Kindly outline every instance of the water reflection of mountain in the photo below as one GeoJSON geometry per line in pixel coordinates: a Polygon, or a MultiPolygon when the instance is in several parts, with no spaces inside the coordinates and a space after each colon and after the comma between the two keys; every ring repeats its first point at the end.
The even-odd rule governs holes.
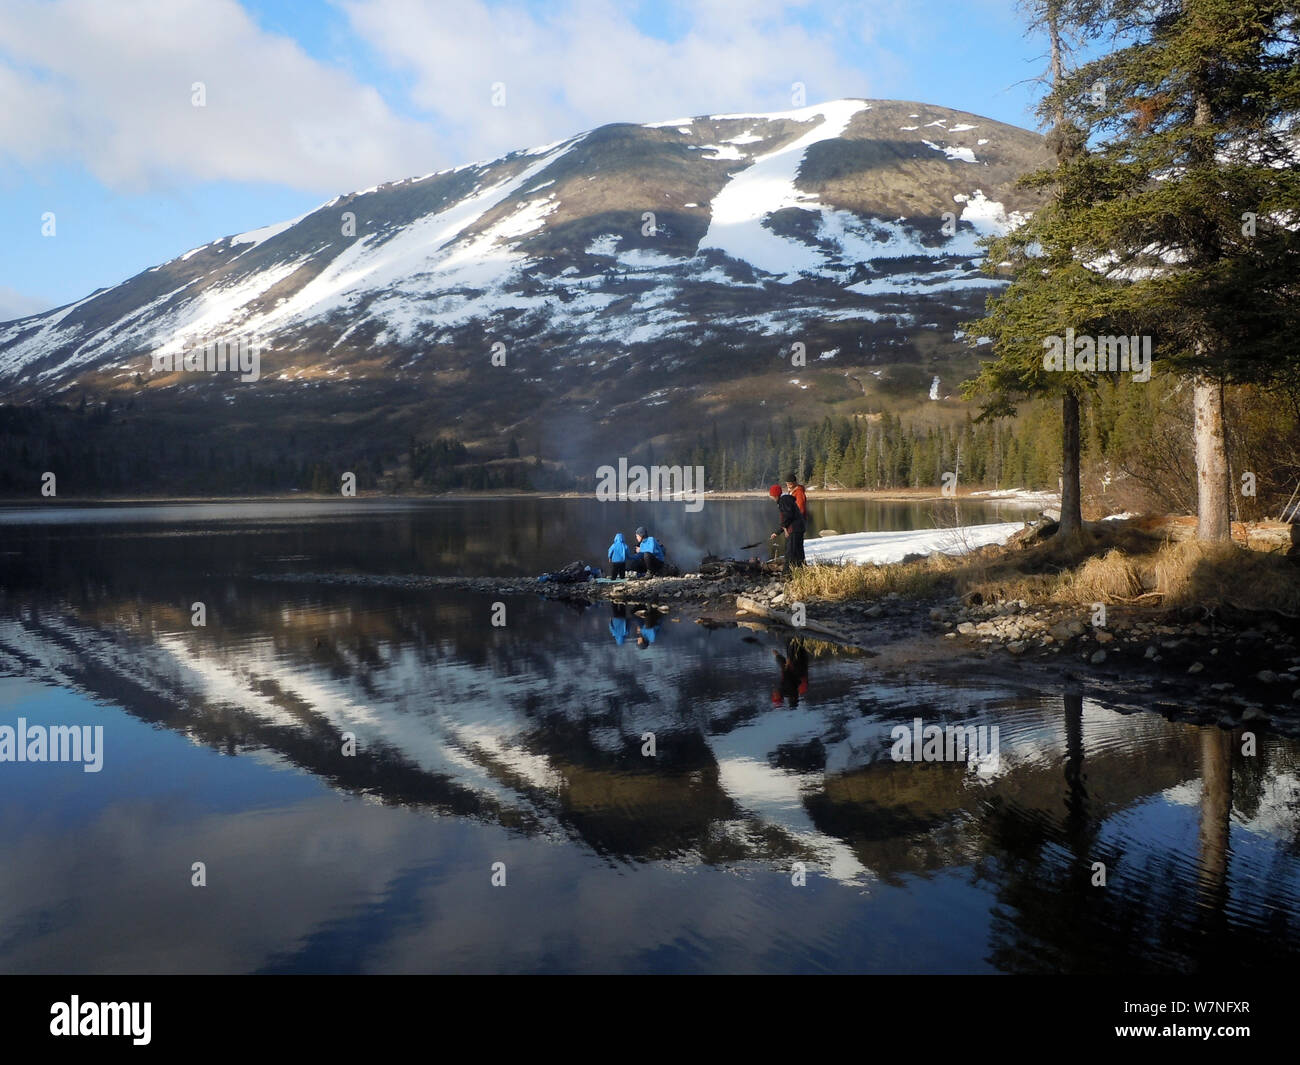
{"type": "Polygon", "coordinates": [[[608,609],[583,610],[529,599],[509,600],[507,626],[492,628],[488,598],[331,590],[327,595],[242,582],[227,596],[210,598],[208,628],[191,628],[187,604],[84,594],[72,602],[30,601],[0,613],[0,668],[91,692],[204,745],[297,764],[335,787],[389,802],[499,824],[527,835],[569,839],[615,862],[808,864],[811,871],[860,888],[959,868],[994,888],[991,959],[1003,969],[1115,968],[1115,952],[1161,967],[1190,968],[1235,937],[1242,957],[1275,957],[1297,942],[1297,757],[1294,743],[1263,741],[1258,758],[1245,759],[1227,735],[1170,724],[1151,715],[1123,717],[1074,695],[1008,697],[1004,691],[865,684],[862,663],[823,656],[811,660],[809,693],[797,709],[772,704],[774,642],[747,644],[734,629],[711,632],[667,619],[655,644],[644,649],[610,640],[608,609]],[[1003,765],[994,776],[959,765],[894,763],[888,757],[890,728],[915,718],[1000,724],[1003,765]],[[1197,806],[1199,831],[1184,852],[1169,852],[1142,825],[1153,809],[1197,806]],[[1247,836],[1269,840],[1268,857],[1249,858],[1254,885],[1233,882],[1233,861],[1249,851],[1247,836]],[[1100,859],[1111,872],[1106,889],[1091,886],[1091,865],[1100,859]],[[657,758],[640,754],[645,732],[656,733],[657,758]],[[356,757],[342,754],[347,731],[358,736],[356,757]]]}

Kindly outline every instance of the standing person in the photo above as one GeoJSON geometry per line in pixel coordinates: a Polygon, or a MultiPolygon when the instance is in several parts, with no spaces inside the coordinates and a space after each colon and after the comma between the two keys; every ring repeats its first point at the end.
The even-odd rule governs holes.
{"type": "Polygon", "coordinates": [[[806,490],[804,486],[798,482],[796,476],[792,473],[787,479],[785,485],[786,492],[794,497],[801,513],[807,523],[808,517],[808,508],[806,490]]]}
{"type": "Polygon", "coordinates": [[[794,497],[804,519],[806,533],[812,532],[812,524],[808,506],[806,488],[797,481],[795,474],[791,473],[786,482],[785,490],[794,497]]]}
{"type": "Polygon", "coordinates": [[[623,533],[615,533],[613,541],[608,549],[607,553],[611,566],[611,577],[617,579],[625,577],[627,564],[630,552],[628,545],[624,542],[623,533]]]}
{"type": "Polygon", "coordinates": [[[665,563],[665,554],[663,546],[654,537],[649,535],[645,527],[638,527],[635,532],[636,544],[632,558],[628,562],[629,571],[644,574],[648,576],[659,576],[663,574],[665,563]]]}
{"type": "MultiPolygon", "coordinates": [[[[782,546],[776,542],[776,535],[775,533],[770,537],[769,544],[769,562],[775,562],[782,553],[782,546]]],[[[782,494],[781,485],[771,485],[768,491],[771,498],[779,504],[779,500],[782,494]]]]}
{"type": "Polygon", "coordinates": [[[793,495],[782,492],[780,486],[774,485],[769,489],[769,494],[777,502],[780,518],[780,529],[770,535],[773,541],[783,531],[786,537],[785,568],[787,574],[793,566],[802,566],[805,562],[803,543],[806,527],[803,515],[793,495]]]}

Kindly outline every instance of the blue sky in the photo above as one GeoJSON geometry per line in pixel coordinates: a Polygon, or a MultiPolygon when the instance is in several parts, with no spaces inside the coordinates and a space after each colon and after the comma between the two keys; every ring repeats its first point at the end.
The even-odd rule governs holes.
{"type": "Polygon", "coordinates": [[[300,4],[287,0],[5,0],[0,18],[0,177],[5,203],[0,264],[0,320],[68,303],[214,239],[299,215],[340,193],[553,141],[608,121],[654,121],[698,114],[789,109],[793,82],[804,83],[808,103],[846,96],[909,99],[962,109],[1012,124],[1033,127],[1034,79],[1044,68],[1042,39],[1026,37],[1012,0],[817,0],[813,2],[670,0],[642,4],[594,0],[500,3],[489,0],[339,0],[300,4]],[[505,107],[491,106],[492,84],[505,87],[505,107]],[[41,235],[46,212],[53,212],[54,236],[41,235]]]}

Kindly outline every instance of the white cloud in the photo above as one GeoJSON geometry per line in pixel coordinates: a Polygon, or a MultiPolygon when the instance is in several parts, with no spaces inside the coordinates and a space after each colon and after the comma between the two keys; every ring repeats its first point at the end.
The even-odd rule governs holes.
{"type": "Polygon", "coordinates": [[[7,286],[0,285],[0,322],[6,322],[50,309],[53,304],[49,301],[33,297],[7,286]]]}
{"type": "Polygon", "coordinates": [[[642,32],[624,5],[610,0],[557,0],[534,9],[469,0],[452,5],[421,0],[338,0],[354,35],[402,80],[410,99],[388,101],[357,72],[314,59],[293,39],[266,31],[234,0],[141,0],[107,5],[97,0],[5,0],[0,15],[0,162],[31,168],[78,162],[111,189],[141,192],[193,180],[265,181],[330,195],[558,140],[606,122],[659,120],[677,115],[790,109],[792,82],[804,83],[808,102],[873,94],[867,69],[884,69],[896,61],[871,40],[882,23],[896,20],[895,0],[865,10],[856,0],[668,0],[669,42],[642,32]],[[849,65],[837,51],[848,43],[865,46],[876,56],[870,64],[849,65]],[[206,107],[191,106],[191,85],[205,83],[206,107]],[[506,107],[492,107],[492,83],[506,86],[506,107]]]}
{"type": "Polygon", "coordinates": [[[429,127],[397,116],[377,92],[349,74],[314,60],[293,40],[263,31],[234,0],[137,0],[130,4],[75,0],[41,3],[7,0],[0,12],[0,160],[27,166],[79,162],[110,188],[138,190],[182,180],[268,181],[319,192],[340,192],[433,169],[446,161],[435,155],[435,139],[429,127]],[[192,83],[206,84],[206,107],[191,105],[192,83]]]}
{"type": "Polygon", "coordinates": [[[638,28],[623,5],[602,0],[572,0],[545,6],[540,13],[473,0],[458,3],[453,17],[445,8],[412,0],[341,0],[354,28],[386,62],[410,76],[412,102],[432,117],[466,158],[488,158],[516,148],[548,142],[610,121],[659,121],[677,115],[790,109],[792,82],[805,83],[808,103],[839,97],[872,95],[864,71],[847,66],[836,53],[834,33],[807,30],[796,17],[803,10],[826,26],[852,25],[861,38],[870,34],[857,3],[794,5],[766,0],[742,3],[720,0],[678,5],[670,22],[681,27],[672,43],[649,36],[638,28]],[[505,84],[505,107],[492,106],[492,84],[505,84]]]}

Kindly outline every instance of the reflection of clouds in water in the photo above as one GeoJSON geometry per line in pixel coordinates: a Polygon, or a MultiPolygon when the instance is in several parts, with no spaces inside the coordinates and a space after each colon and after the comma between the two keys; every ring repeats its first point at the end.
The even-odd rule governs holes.
{"type": "MultiPolygon", "coordinates": [[[[848,845],[816,826],[806,804],[836,776],[851,775],[886,761],[892,722],[909,721],[921,701],[944,707],[924,714],[930,721],[998,722],[1001,736],[998,764],[967,763],[974,784],[1026,770],[1051,772],[1067,752],[1067,735],[1060,698],[988,709],[997,690],[956,692],[925,685],[866,687],[876,699],[875,713],[846,712],[863,685],[826,685],[835,674],[861,676],[851,663],[816,660],[817,699],[798,710],[763,708],[736,720],[737,708],[753,698],[744,673],[712,691],[698,682],[699,671],[713,671],[719,654],[743,668],[751,653],[731,634],[675,625],[673,652],[633,657],[604,638],[602,610],[571,618],[556,604],[534,604],[514,610],[515,629],[498,631],[492,653],[482,662],[459,657],[455,641],[374,640],[369,666],[340,673],[337,663],[321,664],[287,653],[270,637],[253,634],[224,647],[196,632],[127,648],[95,629],[59,621],[60,641],[81,646],[76,656],[21,623],[10,621],[0,628],[0,637],[47,666],[52,681],[65,680],[70,660],[125,672],[149,690],[171,695],[203,718],[224,705],[271,728],[314,729],[326,749],[346,732],[355,732],[361,749],[391,751],[408,764],[508,810],[526,811],[544,834],[557,839],[566,833],[565,773],[595,752],[618,752],[649,730],[663,736],[700,730],[717,770],[716,786],[750,818],[808,849],[816,866],[849,883],[872,875],[848,845]],[[779,747],[816,740],[824,752],[820,765],[802,773],[772,762],[779,747]],[[556,721],[564,720],[581,745],[573,751],[550,742],[556,721]]],[[[1081,710],[1084,746],[1095,754],[1132,742],[1135,732],[1153,745],[1173,726],[1155,717],[1124,718],[1087,701],[1081,710]]],[[[616,780],[623,769],[612,763],[596,769],[616,780]]],[[[383,794],[382,774],[373,785],[383,794]]]]}
{"type": "MultiPolygon", "coordinates": [[[[1295,833],[1300,822],[1300,773],[1281,771],[1264,780],[1253,809],[1248,815],[1239,808],[1233,808],[1233,826],[1242,828],[1254,834],[1286,840],[1295,833]]],[[[1165,790],[1159,796],[1165,801],[1179,806],[1196,807],[1202,802],[1203,792],[1202,780],[1189,781],[1165,790]]]]}
{"type": "Polygon", "coordinates": [[[189,815],[180,803],[116,803],[70,837],[49,823],[15,825],[15,813],[0,819],[8,860],[0,869],[0,927],[31,929],[0,940],[0,961],[9,972],[246,972],[262,968],[399,972],[527,970],[549,966],[577,970],[637,970],[652,966],[715,969],[749,969],[767,948],[795,967],[831,963],[835,949],[864,936],[858,896],[819,895],[814,905],[791,909],[789,877],[780,871],[702,884],[688,867],[612,867],[575,848],[536,845],[501,828],[328,795],[286,807],[227,815],[189,815]],[[779,921],[784,931],[780,945],[754,941],[753,931],[779,921]],[[206,861],[209,887],[190,886],[190,863],[206,861]],[[507,863],[507,887],[490,886],[490,868],[496,860],[507,863]]]}
{"type": "MultiPolygon", "coordinates": [[[[732,634],[707,634],[693,628],[672,654],[637,659],[600,640],[570,648],[568,659],[583,658],[583,668],[573,668],[554,655],[537,671],[499,672],[495,661],[477,664],[455,658],[447,647],[381,641],[373,649],[381,666],[339,676],[333,668],[285,656],[271,638],[254,635],[230,647],[214,646],[199,634],[163,638],[128,655],[97,631],[67,625],[62,634],[83,647],[82,661],[96,659],[107,668],[129,666],[133,677],[159,693],[167,690],[201,716],[226,705],[273,728],[303,729],[328,724],[327,737],[355,731],[360,747],[389,749],[409,763],[510,809],[527,810],[553,839],[564,835],[566,758],[556,762],[556,752],[539,749],[549,727],[536,712],[583,729],[598,708],[618,700],[617,728],[597,728],[607,750],[616,750],[648,730],[664,736],[700,728],[717,769],[716,786],[755,823],[767,826],[806,856],[810,869],[850,883],[871,877],[848,846],[817,828],[803,804],[820,787],[825,774],[774,767],[768,763],[779,745],[826,734],[837,708],[833,699],[820,709],[760,712],[753,720],[723,725],[737,710],[737,687],[706,693],[689,678],[717,650],[750,655],[732,634]]],[[[856,734],[856,744],[831,743],[831,757],[843,772],[877,755],[856,734]]],[[[770,848],[752,835],[745,852],[760,859],[770,848]]],[[[12,626],[3,635],[24,638],[30,651],[41,640],[12,626]]],[[[613,765],[597,769],[616,781],[621,770],[613,765]]],[[[603,613],[592,611],[592,625],[603,622],[603,613]]],[[[835,667],[823,661],[820,672],[831,675],[835,667]]],[[[542,616],[559,610],[547,603],[542,616]]]]}
{"type": "Polygon", "coordinates": [[[182,802],[135,802],[121,797],[69,837],[57,825],[17,825],[5,817],[2,830],[9,859],[0,870],[0,927],[46,924],[39,935],[9,946],[0,956],[6,970],[150,972],[194,971],[247,971],[263,963],[268,943],[290,943],[311,931],[315,923],[382,896],[388,875],[382,856],[406,847],[411,826],[359,801],[345,801],[329,796],[286,809],[188,817],[182,802]],[[191,863],[206,862],[208,887],[191,887],[191,863]],[[53,921],[39,921],[40,914],[58,915],[53,921]]]}
{"type": "MultiPolygon", "coordinates": [[[[346,967],[402,970],[534,968],[549,958],[560,968],[649,967],[648,957],[715,968],[756,966],[755,925],[779,929],[784,966],[847,957],[846,939],[869,934],[852,903],[869,884],[873,908],[940,906],[941,885],[910,884],[898,894],[886,884],[909,872],[942,879],[997,852],[982,819],[989,795],[1045,825],[1060,817],[1069,710],[1060,697],[1011,697],[994,686],[955,690],[875,677],[861,660],[814,658],[811,693],[798,710],[770,706],[771,649],[742,643],[739,632],[663,622],[665,637],[644,655],[612,644],[604,609],[574,614],[558,604],[511,600],[511,626],[480,638],[446,621],[488,606],[489,598],[459,597],[452,612],[421,615],[390,639],[366,631],[364,655],[343,618],[349,653],[315,660],[308,640],[295,644],[282,632],[194,631],[150,640],[78,623],[74,614],[0,619],[0,642],[12,665],[69,688],[88,676],[122,678],[188,711],[167,722],[200,746],[179,746],[174,762],[210,758],[215,729],[239,738],[241,757],[302,764],[335,784],[339,735],[354,730],[364,751],[385,751],[365,785],[375,799],[421,803],[423,810],[376,806],[342,792],[263,810],[217,816],[113,793],[73,843],[63,826],[0,821],[15,856],[0,876],[0,927],[25,930],[0,941],[0,962],[10,968],[211,969],[346,967]],[[1001,726],[1001,764],[995,778],[904,771],[888,761],[890,727],[914,718],[1001,726]],[[442,783],[428,795],[393,786],[394,758],[442,783]],[[650,769],[628,752],[643,731],[656,731],[664,757],[650,769]],[[471,812],[431,815],[456,789],[494,801],[471,812]],[[493,895],[487,872],[495,860],[507,861],[511,886],[493,895]],[[189,887],[189,864],[207,861],[210,888],[189,887]],[[808,889],[788,883],[793,860],[808,863],[808,889]],[[817,897],[815,914],[801,910],[795,890],[817,897]],[[686,738],[696,745],[684,760],[674,747],[686,738]],[[526,835],[501,827],[527,817],[526,835]]],[[[1150,715],[1121,715],[1080,699],[1077,722],[1093,814],[1110,817],[1145,794],[1179,796],[1199,764],[1184,750],[1194,731],[1150,715]]],[[[934,957],[955,958],[970,946],[971,929],[953,929],[934,957]]],[[[1259,814],[1285,825],[1286,775],[1259,814]]],[[[1169,851],[1158,825],[1143,839],[1153,854],[1169,851]]],[[[899,948],[895,968],[918,968],[921,955],[899,948]]],[[[986,967],[977,951],[966,956],[966,968],[986,967]]],[[[314,602],[314,617],[339,618],[314,602]]]]}

